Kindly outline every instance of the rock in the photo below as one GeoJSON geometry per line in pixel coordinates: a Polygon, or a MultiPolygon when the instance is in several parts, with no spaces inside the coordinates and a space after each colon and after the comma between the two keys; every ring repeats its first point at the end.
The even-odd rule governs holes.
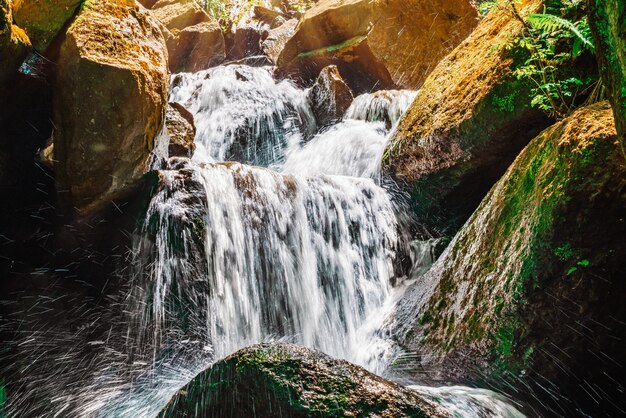
{"type": "Polygon", "coordinates": [[[82,2],[79,0],[14,0],[14,20],[17,25],[23,28],[33,43],[34,48],[42,52],[46,49],[66,24],[72,17],[82,2]]]}
{"type": "Polygon", "coordinates": [[[163,127],[169,82],[165,42],[156,22],[140,6],[125,0],[92,0],[84,4],[79,15],[67,31],[67,36],[61,47],[57,71],[55,107],[55,171],[62,184],[68,188],[70,202],[77,208],[85,212],[127,191],[148,169],[147,162],[154,145],[154,139],[163,127]]]}
{"type": "MultiPolygon", "coordinates": [[[[507,46],[514,37],[521,36],[523,25],[511,15],[509,8],[495,8],[484,18],[474,32],[436,67],[424,84],[390,140],[384,162],[385,170],[411,189],[413,206],[420,221],[440,235],[456,231],[476,208],[481,200],[527,143],[551,122],[541,111],[529,107],[530,82],[517,80],[512,74],[516,62],[507,46]]],[[[541,0],[524,0],[518,7],[522,15],[541,10],[541,0]]]]}
{"type": "Polygon", "coordinates": [[[256,345],[240,350],[201,373],[190,383],[178,392],[161,413],[162,417],[220,416],[241,417],[263,416],[268,417],[355,416],[415,417],[436,417],[449,416],[432,402],[420,397],[417,393],[370,373],[364,369],[343,360],[336,360],[320,352],[290,344],[278,343],[256,345]]]}
{"type": "Polygon", "coordinates": [[[278,60],[278,65],[282,74],[298,78],[305,82],[314,78],[324,66],[336,64],[343,75],[352,75],[347,81],[355,92],[360,93],[374,89],[398,87],[412,89],[418,88],[439,60],[470,33],[477,23],[477,12],[469,0],[456,0],[447,2],[387,0],[322,0],[302,16],[293,36],[286,44],[278,60]]]}
{"type": "Polygon", "coordinates": [[[588,1],[589,15],[589,21],[595,41],[597,57],[602,78],[608,92],[615,116],[617,132],[621,137],[623,142],[626,142],[626,24],[626,3],[621,0],[607,0],[603,1],[588,1]]]}
{"type": "Polygon", "coordinates": [[[219,23],[205,12],[195,0],[161,0],[153,5],[152,13],[163,26],[161,29],[165,37],[168,50],[170,70],[175,73],[180,72],[196,72],[222,63],[225,58],[225,46],[224,37],[219,23]]]}
{"type": "Polygon", "coordinates": [[[330,66],[323,69],[313,87],[309,90],[308,97],[311,107],[316,118],[317,123],[319,127],[327,126],[341,119],[352,102],[353,98],[352,92],[343,80],[336,66],[330,66]]]}
{"type": "Polygon", "coordinates": [[[269,26],[270,29],[274,29],[284,24],[289,19],[284,14],[275,10],[260,6],[256,5],[253,9],[253,13],[256,19],[261,22],[269,26]]]}
{"type": "Polygon", "coordinates": [[[193,26],[187,27],[182,30],[173,32],[171,38],[167,40],[170,68],[171,72],[197,72],[221,64],[225,59],[225,54],[224,39],[222,31],[218,23],[216,21],[199,23],[193,26]]]}
{"type": "MultiPolygon", "coordinates": [[[[22,63],[32,48],[30,40],[24,31],[13,23],[13,17],[11,4],[11,0],[0,0],[0,93],[4,94],[4,86],[16,73],[22,63]]],[[[0,122],[3,116],[0,113],[0,122]]]]}
{"type": "Polygon", "coordinates": [[[194,142],[196,131],[193,115],[179,103],[169,103],[166,114],[166,129],[170,140],[168,149],[170,157],[184,157],[191,158],[196,148],[194,142]]]}
{"type": "Polygon", "coordinates": [[[200,6],[195,0],[161,0],[152,5],[152,15],[158,19],[167,29],[172,30],[176,29],[180,30],[204,22],[211,23],[213,20],[200,6]]]}
{"type": "Polygon", "coordinates": [[[295,29],[298,23],[298,19],[290,19],[280,26],[269,31],[266,39],[261,44],[261,48],[263,52],[268,58],[272,64],[276,64],[278,62],[278,58],[286,43],[295,32],[295,29]]]}
{"type": "MultiPolygon", "coordinates": [[[[618,382],[624,382],[624,371],[613,362],[623,358],[623,342],[626,337],[626,307],[622,301],[626,286],[626,250],[624,246],[626,202],[626,171],[608,102],[602,102],[576,111],[568,118],[545,130],[528,145],[492,190],[433,267],[404,297],[397,318],[401,343],[411,352],[406,358],[416,359],[415,369],[436,380],[455,381],[494,379],[504,385],[522,386],[527,399],[537,398],[564,416],[619,416],[625,402],[618,382]],[[586,389],[586,386],[603,394],[601,406],[586,389]]],[[[544,416],[553,414],[534,411],[533,415],[544,416]]]]}

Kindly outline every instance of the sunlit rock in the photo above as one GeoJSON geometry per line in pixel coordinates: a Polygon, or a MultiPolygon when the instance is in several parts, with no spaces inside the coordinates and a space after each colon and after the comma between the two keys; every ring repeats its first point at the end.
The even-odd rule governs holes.
{"type": "Polygon", "coordinates": [[[318,3],[303,15],[293,36],[286,44],[277,63],[282,73],[305,81],[314,79],[319,71],[326,66],[335,64],[343,74],[351,76],[347,81],[353,90],[359,93],[373,89],[394,88],[405,88],[414,89],[420,86],[428,74],[445,54],[467,36],[477,23],[477,12],[469,0],[458,0],[447,2],[414,1],[325,0],[318,3]]]}
{"type": "Polygon", "coordinates": [[[190,383],[179,391],[161,413],[162,417],[201,416],[222,416],[245,417],[254,416],[261,412],[264,417],[360,416],[419,417],[448,417],[448,413],[436,406],[434,402],[411,390],[384,379],[346,361],[334,359],[321,352],[290,344],[273,343],[256,345],[241,350],[221,361],[200,374],[190,383]]]}
{"type": "MultiPolygon", "coordinates": [[[[536,135],[552,122],[538,109],[530,108],[529,90],[533,87],[531,83],[518,80],[512,73],[515,68],[515,61],[507,45],[524,31],[522,23],[515,19],[508,4],[493,9],[481,22],[475,31],[439,64],[429,76],[390,141],[385,160],[386,170],[411,190],[414,209],[421,221],[440,233],[454,232],[467,219],[493,184],[497,181],[522,148],[536,135]]],[[[522,15],[540,10],[542,2],[538,0],[526,0],[516,6],[522,15]]]]}
{"type": "Polygon", "coordinates": [[[147,160],[154,146],[154,139],[162,128],[167,104],[167,91],[169,83],[166,46],[158,26],[141,7],[123,0],[108,1],[94,0],[84,4],[79,15],[67,31],[67,37],[61,47],[57,71],[55,106],[55,169],[59,179],[68,192],[59,194],[81,210],[97,206],[122,193],[137,181],[148,169],[147,160]]]}
{"type": "Polygon", "coordinates": [[[290,19],[283,24],[269,31],[266,39],[262,42],[261,47],[263,53],[267,56],[271,63],[276,64],[279,56],[286,43],[295,32],[295,29],[298,23],[298,19],[290,19]]]}
{"type": "MultiPolygon", "coordinates": [[[[13,23],[12,5],[10,0],[0,0],[0,93],[4,93],[4,83],[14,77],[19,67],[32,48],[30,40],[24,31],[13,23]]],[[[2,117],[0,114],[0,121],[2,117]]]]}

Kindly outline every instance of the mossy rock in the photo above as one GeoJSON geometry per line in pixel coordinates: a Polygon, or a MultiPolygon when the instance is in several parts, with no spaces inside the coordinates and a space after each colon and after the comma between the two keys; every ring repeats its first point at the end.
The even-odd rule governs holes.
{"type": "Polygon", "coordinates": [[[162,417],[191,417],[195,416],[214,417],[250,417],[254,416],[275,417],[342,417],[346,416],[413,417],[440,417],[448,415],[431,402],[423,399],[417,393],[374,375],[361,368],[343,360],[336,360],[322,353],[295,345],[282,343],[272,343],[252,346],[241,350],[214,365],[200,374],[178,392],[161,413],[162,417]]]}
{"type": "MultiPolygon", "coordinates": [[[[514,39],[522,36],[524,26],[514,17],[509,3],[501,1],[479,24],[469,37],[439,63],[427,79],[391,139],[384,157],[384,169],[411,192],[413,208],[420,222],[439,234],[452,234],[466,221],[485,195],[527,143],[552,122],[540,110],[529,108],[531,84],[519,80],[512,74],[517,64],[527,58],[508,47],[514,39]]],[[[518,3],[517,7],[522,15],[539,11],[542,5],[542,0],[525,0],[518,3]]]]}
{"type": "Polygon", "coordinates": [[[556,405],[546,402],[546,407],[576,410],[589,407],[590,416],[605,416],[621,398],[613,381],[623,382],[624,374],[613,362],[624,356],[621,342],[626,336],[626,311],[622,297],[626,289],[626,249],[623,238],[626,233],[626,163],[618,143],[609,102],[602,102],[576,111],[568,118],[544,131],[525,148],[504,176],[493,188],[432,269],[406,297],[401,305],[398,331],[403,345],[409,350],[424,354],[420,366],[438,376],[453,380],[478,379],[527,385],[524,391],[529,398],[546,396],[545,387],[559,391],[562,396],[556,405]],[[600,406],[582,388],[584,383],[598,388],[609,401],[600,406]]]}
{"type": "MultiPolygon", "coordinates": [[[[17,71],[25,58],[32,49],[31,41],[25,32],[19,27],[13,24],[13,12],[11,2],[7,0],[0,0],[0,93],[4,94],[5,87],[4,85],[16,75],[17,71]]],[[[2,115],[0,115],[0,121],[2,121],[2,115]]]]}
{"type": "Polygon", "coordinates": [[[609,94],[609,98],[615,114],[617,131],[622,139],[622,143],[626,142],[626,3],[622,0],[589,0],[588,4],[589,8],[589,20],[595,40],[597,56],[602,77],[609,94]]]}
{"type": "Polygon", "coordinates": [[[31,40],[35,49],[41,52],[45,51],[46,49],[74,14],[84,0],[14,0],[14,19],[16,24],[23,28],[31,40]]]}

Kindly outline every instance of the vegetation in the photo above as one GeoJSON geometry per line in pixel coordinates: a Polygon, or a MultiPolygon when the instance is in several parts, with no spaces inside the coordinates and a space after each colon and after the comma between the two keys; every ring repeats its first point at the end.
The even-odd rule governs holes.
{"type": "Polygon", "coordinates": [[[578,69],[577,63],[587,52],[589,57],[595,50],[586,14],[585,2],[581,0],[552,0],[546,2],[542,13],[528,15],[525,20],[518,13],[515,2],[508,1],[514,16],[524,24],[525,29],[522,37],[514,39],[506,46],[511,50],[521,50],[526,52],[528,58],[515,69],[514,74],[519,80],[530,80],[534,86],[531,91],[531,106],[542,110],[552,118],[561,119],[569,115],[580,104],[590,104],[603,99],[603,88],[597,74],[589,75],[578,69]]]}

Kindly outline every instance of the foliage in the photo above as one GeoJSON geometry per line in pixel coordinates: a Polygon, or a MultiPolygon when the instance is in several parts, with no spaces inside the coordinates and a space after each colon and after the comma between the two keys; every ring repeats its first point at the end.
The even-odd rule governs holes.
{"type": "Polygon", "coordinates": [[[497,5],[498,1],[499,0],[483,0],[478,3],[478,7],[479,13],[483,16],[489,13],[489,11],[497,5]]]}
{"type": "Polygon", "coordinates": [[[515,39],[507,45],[508,49],[516,49],[525,51],[528,58],[514,70],[514,75],[520,80],[528,80],[532,82],[531,97],[531,106],[541,109],[551,117],[561,119],[569,115],[581,101],[582,97],[594,96],[592,101],[599,101],[597,90],[600,84],[598,77],[582,76],[576,70],[576,61],[587,52],[593,52],[594,46],[585,11],[585,3],[581,0],[547,1],[543,13],[527,15],[526,20],[521,18],[514,3],[509,2],[514,14],[525,26],[523,36],[515,39]]]}

